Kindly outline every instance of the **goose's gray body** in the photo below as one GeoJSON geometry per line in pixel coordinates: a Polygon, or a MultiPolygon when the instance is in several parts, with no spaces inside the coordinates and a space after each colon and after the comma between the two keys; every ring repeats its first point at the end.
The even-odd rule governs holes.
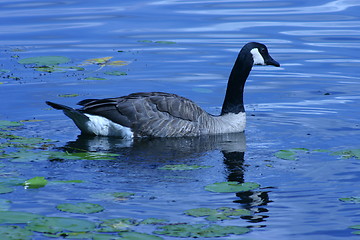
{"type": "Polygon", "coordinates": [[[196,136],[207,134],[216,134],[238,132],[244,131],[246,122],[246,117],[243,104],[243,90],[245,82],[253,65],[255,64],[279,66],[279,64],[271,58],[266,49],[265,45],[258,43],[248,43],[241,50],[230,75],[221,115],[217,116],[209,114],[192,101],[186,98],[174,94],[159,92],[148,92],[134,93],[123,97],[102,99],[89,99],[79,102],[83,107],[79,109],[74,109],[70,107],[51,102],[45,102],[56,109],[63,110],[66,115],[74,121],[83,134],[87,134],[107,136],[118,136],[123,138],[144,137],[173,137],[196,136]]]}

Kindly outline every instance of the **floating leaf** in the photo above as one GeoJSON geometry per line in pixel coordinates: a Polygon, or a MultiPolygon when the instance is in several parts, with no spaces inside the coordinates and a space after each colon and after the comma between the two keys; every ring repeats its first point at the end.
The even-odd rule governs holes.
{"type": "Polygon", "coordinates": [[[101,58],[96,58],[85,60],[84,66],[85,65],[92,64],[96,64],[101,65],[106,63],[111,59],[114,57],[103,57],[101,58]]]}
{"type": "Polygon", "coordinates": [[[120,155],[110,153],[92,152],[70,153],[66,152],[46,151],[37,152],[31,151],[27,151],[21,150],[23,151],[14,152],[7,154],[0,155],[0,158],[12,158],[14,162],[35,162],[44,161],[51,160],[49,161],[60,160],[111,160],[116,159],[115,157],[120,155]]]}
{"type": "Polygon", "coordinates": [[[2,199],[0,199],[0,211],[5,211],[9,210],[11,202],[10,200],[2,199]]]}
{"type": "Polygon", "coordinates": [[[332,155],[337,155],[341,156],[341,157],[346,159],[351,158],[355,158],[360,159],[360,149],[348,149],[350,150],[346,150],[334,152],[333,151],[332,155]]]}
{"type": "Polygon", "coordinates": [[[75,158],[86,160],[112,160],[117,159],[115,158],[119,156],[119,154],[110,153],[94,152],[79,152],[75,153],[68,153],[66,154],[75,158]]]}
{"type": "Polygon", "coordinates": [[[108,80],[106,78],[94,77],[86,77],[85,80],[108,80]]]}
{"type": "Polygon", "coordinates": [[[275,157],[286,160],[296,160],[296,153],[290,150],[281,150],[275,153],[275,157]]]}
{"type": "Polygon", "coordinates": [[[20,120],[20,122],[40,122],[45,120],[35,119],[26,119],[24,120],[20,120]]]}
{"type": "MultiPolygon", "coordinates": [[[[354,225],[352,226],[348,227],[352,229],[360,230],[360,225],[354,225]]],[[[356,231],[352,232],[352,234],[359,235],[360,235],[360,231],[356,231]]]]}
{"type": "Polygon", "coordinates": [[[223,237],[227,236],[231,234],[239,235],[247,233],[251,230],[245,227],[233,226],[223,226],[212,224],[214,225],[196,224],[191,225],[187,224],[176,224],[174,225],[169,225],[158,227],[158,230],[154,231],[155,234],[165,235],[174,237],[191,238],[198,238],[203,239],[201,238],[219,237],[223,237]]]}
{"type": "Polygon", "coordinates": [[[309,149],[305,148],[293,148],[290,150],[299,151],[311,151],[309,149]]]}
{"type": "Polygon", "coordinates": [[[349,227],[349,228],[355,229],[359,229],[360,231],[360,225],[354,225],[349,227]]]}
{"type": "Polygon", "coordinates": [[[32,239],[31,237],[33,234],[34,233],[30,231],[19,226],[16,226],[6,225],[4,226],[0,226],[0,232],[1,240],[23,240],[32,239]]]}
{"type": "Polygon", "coordinates": [[[38,71],[51,73],[54,72],[58,72],[75,71],[84,71],[85,69],[81,67],[67,67],[51,66],[42,66],[40,67],[35,67],[35,70],[38,71]]]}
{"type": "Polygon", "coordinates": [[[48,182],[44,177],[35,177],[30,179],[26,181],[25,180],[24,186],[28,189],[35,189],[40,188],[45,186],[48,182]]]}
{"type": "Polygon", "coordinates": [[[86,232],[94,230],[96,226],[94,223],[86,220],[80,219],[69,218],[61,217],[43,217],[32,220],[29,224],[28,223],[27,229],[38,232],[49,233],[55,233],[67,231],[74,232],[86,232]]]}
{"type": "Polygon", "coordinates": [[[5,73],[9,73],[10,71],[11,70],[4,69],[0,69],[0,74],[5,73]]]}
{"type": "Polygon", "coordinates": [[[65,98],[75,97],[79,96],[79,94],[60,94],[57,96],[65,98]]]}
{"type": "Polygon", "coordinates": [[[103,73],[107,75],[111,75],[118,76],[127,75],[127,73],[126,72],[116,71],[111,71],[107,72],[105,72],[103,73]]]}
{"type": "Polygon", "coordinates": [[[256,183],[252,182],[238,183],[240,182],[220,182],[212,184],[206,186],[205,189],[205,190],[213,192],[224,193],[237,192],[241,192],[253,190],[260,187],[260,185],[256,183]]]}
{"type": "Polygon", "coordinates": [[[140,224],[154,225],[158,224],[162,224],[166,222],[168,222],[168,221],[164,219],[153,218],[150,218],[146,219],[140,222],[140,224]]]}
{"type": "Polygon", "coordinates": [[[5,186],[1,186],[0,184],[0,194],[4,194],[12,192],[14,190],[12,188],[5,186]]]}
{"type": "Polygon", "coordinates": [[[103,211],[104,209],[101,205],[97,204],[89,203],[77,203],[73,204],[69,203],[63,203],[65,204],[60,204],[56,206],[57,209],[61,211],[75,213],[88,214],[93,213],[97,213],[103,211]]]}
{"type": "Polygon", "coordinates": [[[159,167],[159,169],[164,170],[175,170],[179,171],[186,170],[192,170],[204,168],[209,168],[213,166],[204,166],[194,165],[178,164],[174,164],[172,165],[164,165],[163,167],[159,167]]]}
{"type": "Polygon", "coordinates": [[[248,216],[252,215],[252,212],[246,209],[238,209],[226,207],[222,207],[222,208],[213,209],[209,208],[197,208],[188,210],[184,213],[190,216],[198,217],[202,217],[206,216],[206,220],[213,221],[231,219],[236,219],[230,217],[241,216],[248,216]]]}
{"type": "Polygon", "coordinates": [[[155,41],[155,43],[162,44],[176,44],[176,42],[170,41],[155,41]]]}
{"type": "Polygon", "coordinates": [[[139,225],[138,224],[137,220],[130,218],[114,218],[116,219],[111,219],[103,220],[99,227],[100,227],[99,232],[120,232],[127,231],[133,226],[139,225]]]}
{"type": "Polygon", "coordinates": [[[44,234],[44,236],[49,237],[61,239],[65,238],[66,239],[78,239],[85,240],[83,239],[100,240],[119,240],[124,239],[113,235],[110,235],[98,233],[85,232],[87,233],[81,232],[60,232],[62,233],[52,234],[44,234]]]}
{"type": "Polygon", "coordinates": [[[129,63],[125,61],[112,61],[108,63],[105,65],[112,66],[122,66],[130,64],[129,63]]]}
{"type": "Polygon", "coordinates": [[[4,120],[0,120],[0,129],[5,129],[9,127],[14,127],[23,126],[23,124],[19,122],[10,121],[4,120]]]}
{"type": "Polygon", "coordinates": [[[135,195],[135,193],[125,192],[115,192],[113,193],[97,193],[92,195],[92,197],[99,198],[104,200],[119,201],[125,201],[129,199],[130,198],[135,195]]]}
{"type": "Polygon", "coordinates": [[[18,224],[27,223],[34,220],[34,219],[42,217],[41,215],[30,213],[25,212],[9,211],[0,211],[0,223],[3,224],[18,224]]]}
{"type": "Polygon", "coordinates": [[[133,232],[124,232],[119,235],[123,238],[120,239],[129,240],[163,240],[163,238],[153,235],[143,233],[133,232]]]}
{"type": "Polygon", "coordinates": [[[151,40],[138,40],[138,42],[145,43],[153,43],[153,41],[151,40]]]}
{"type": "Polygon", "coordinates": [[[356,203],[360,203],[360,197],[350,197],[348,198],[339,198],[339,200],[343,202],[356,203]]]}
{"type": "Polygon", "coordinates": [[[21,59],[18,62],[18,63],[23,64],[34,64],[38,66],[52,66],[69,62],[70,60],[69,58],[61,56],[40,56],[38,57],[33,57],[21,59]]]}
{"type": "Polygon", "coordinates": [[[212,215],[214,215],[218,213],[215,209],[207,208],[194,208],[196,209],[192,209],[185,211],[185,214],[191,216],[198,217],[202,217],[212,215]]]}
{"type": "Polygon", "coordinates": [[[29,137],[31,138],[23,137],[18,137],[15,139],[9,140],[12,142],[22,144],[26,144],[31,145],[45,143],[53,142],[53,140],[41,138],[39,137],[29,137]]]}

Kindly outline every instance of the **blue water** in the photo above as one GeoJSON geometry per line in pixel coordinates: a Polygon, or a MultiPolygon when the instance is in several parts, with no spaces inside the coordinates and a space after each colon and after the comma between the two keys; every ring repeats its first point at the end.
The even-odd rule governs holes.
{"type": "Polygon", "coordinates": [[[27,124],[19,133],[28,136],[37,136],[57,140],[57,147],[74,146],[86,149],[115,152],[121,155],[117,161],[76,161],[29,163],[8,167],[24,178],[39,176],[57,179],[79,179],[89,182],[86,186],[47,187],[34,192],[17,191],[0,197],[14,201],[11,210],[33,212],[53,216],[74,216],[54,209],[54,203],[73,202],[96,202],[105,206],[106,211],[86,217],[92,219],[119,217],[145,218],[150,217],[162,217],[174,222],[198,222],[202,220],[183,215],[183,211],[199,207],[248,207],[255,212],[254,218],[225,221],[220,224],[252,227],[253,231],[241,237],[231,236],[223,239],[309,239],[319,240],[358,239],[348,227],[359,223],[359,205],[338,201],[343,197],[360,196],[358,185],[360,168],[359,158],[344,159],[325,153],[304,153],[295,161],[277,159],[274,155],[278,150],[296,148],[321,149],[333,151],[359,148],[360,132],[359,112],[360,94],[359,50],[360,30],[360,2],[356,0],[314,1],[168,1],[64,1],[60,2],[38,1],[0,1],[0,69],[7,70],[1,72],[0,119],[14,121],[36,119],[44,121],[27,124]],[[126,147],[111,139],[82,139],[77,137],[79,130],[59,111],[51,110],[43,103],[48,100],[74,106],[80,99],[114,97],[140,91],[163,91],[176,93],[191,99],[213,114],[219,113],[229,72],[240,48],[249,41],[258,41],[266,44],[272,57],[282,64],[280,68],[255,66],[246,84],[245,99],[248,121],[246,132],[233,146],[225,139],[209,139],[205,141],[165,140],[143,143],[125,143],[126,147]],[[18,63],[19,59],[38,56],[66,56],[72,60],[67,66],[77,66],[89,59],[113,56],[113,60],[129,61],[129,65],[118,67],[87,66],[85,71],[69,71],[62,73],[42,73],[18,63]],[[226,180],[251,181],[261,184],[262,188],[253,194],[262,194],[261,201],[252,200],[246,204],[240,201],[245,197],[232,194],[213,194],[202,190],[205,185],[226,180]],[[135,192],[137,197],[122,204],[107,201],[100,201],[90,195],[99,192],[117,192],[122,191],[135,192]],[[178,163],[210,165],[214,168],[193,171],[164,173],[156,168],[163,165],[178,163]],[[104,75],[104,71],[125,71],[127,76],[104,75]],[[58,94],[78,94],[78,97],[62,98],[58,94]],[[86,77],[103,77],[107,80],[85,80],[86,77]],[[230,157],[225,154],[230,151],[240,154],[230,157]]]}

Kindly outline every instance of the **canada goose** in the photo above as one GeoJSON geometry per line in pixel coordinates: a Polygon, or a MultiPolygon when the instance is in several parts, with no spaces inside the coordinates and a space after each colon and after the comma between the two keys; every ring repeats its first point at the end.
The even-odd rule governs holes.
{"type": "Polygon", "coordinates": [[[105,136],[116,136],[128,139],[136,137],[173,137],[196,136],[208,134],[216,134],[238,132],[243,132],[245,128],[246,116],[243,101],[243,92],[245,83],[253,65],[272,65],[277,67],[281,66],[269,54],[266,46],[260,43],[250,42],[243,47],[238,55],[229,77],[226,93],[222,108],[221,114],[217,116],[209,114],[192,101],[186,98],[174,94],[159,92],[146,92],[134,93],[123,97],[100,99],[88,99],[80,101],[78,104],[84,107],[77,109],[51,102],[46,101],[47,104],[56,109],[63,110],[66,116],[72,119],[83,134],[87,134],[105,136]]]}

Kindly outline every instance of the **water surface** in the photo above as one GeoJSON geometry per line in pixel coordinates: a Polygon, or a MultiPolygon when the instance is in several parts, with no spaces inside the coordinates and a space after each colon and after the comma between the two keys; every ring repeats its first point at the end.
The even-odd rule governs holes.
{"type": "MultiPolygon", "coordinates": [[[[11,210],[37,213],[49,216],[85,218],[95,222],[107,218],[125,217],[143,219],[151,217],[164,218],[172,222],[207,223],[203,218],[192,218],[182,213],[189,209],[203,207],[216,208],[221,207],[246,208],[254,211],[253,217],[222,221],[218,224],[250,227],[252,231],[242,237],[248,239],[358,239],[348,227],[359,223],[358,204],[340,202],[339,198],[360,196],[358,187],[360,166],[357,158],[346,159],[327,153],[315,153],[316,148],[333,152],[359,148],[360,131],[359,120],[360,82],[358,49],[360,37],[359,0],[286,1],[134,1],[127,3],[112,1],[91,2],[85,1],[50,2],[46,1],[2,1],[0,5],[1,95],[0,116],[2,120],[16,121],[34,119],[43,121],[30,123],[16,130],[16,134],[29,137],[42,137],[54,140],[58,151],[80,148],[89,151],[102,151],[120,154],[116,160],[106,161],[76,160],[13,163],[5,158],[3,170],[17,177],[27,179],[38,176],[56,180],[79,179],[87,183],[77,185],[49,186],[36,190],[26,190],[19,187],[13,192],[0,197],[12,201],[11,210]],[[43,102],[49,100],[73,106],[82,99],[120,96],[139,91],[158,91],[173,92],[192,99],[212,114],[219,114],[229,73],[240,48],[249,41],[258,41],[266,44],[273,58],[281,63],[281,68],[255,66],[246,84],[245,99],[248,121],[246,133],[230,138],[164,140],[124,143],[111,139],[78,137],[79,131],[60,111],[50,110],[43,102]],[[79,66],[89,59],[113,56],[113,60],[129,61],[128,65],[122,67],[90,65],[83,71],[41,72],[17,62],[21,59],[38,56],[65,56],[72,60],[65,66],[79,66]],[[247,194],[216,194],[205,191],[204,186],[215,182],[230,181],[258,182],[262,188],[247,194]],[[85,216],[62,212],[55,209],[57,203],[91,202],[103,205],[106,211],[85,216]],[[128,192],[136,193],[134,198],[120,203],[96,198],[93,193],[128,192]],[[214,166],[206,169],[176,172],[157,169],[165,164],[193,164],[214,166]],[[293,148],[306,148],[310,150],[298,154],[297,160],[293,161],[276,158],[274,152],[293,148]],[[124,76],[105,75],[105,71],[126,71],[124,76]],[[87,77],[101,77],[107,80],[86,80],[87,77]],[[61,94],[76,94],[79,96],[64,98],[61,94]]],[[[243,239],[235,235],[228,237],[213,239],[243,239]]],[[[150,233],[155,229],[144,228],[139,231],[150,233]]]]}

